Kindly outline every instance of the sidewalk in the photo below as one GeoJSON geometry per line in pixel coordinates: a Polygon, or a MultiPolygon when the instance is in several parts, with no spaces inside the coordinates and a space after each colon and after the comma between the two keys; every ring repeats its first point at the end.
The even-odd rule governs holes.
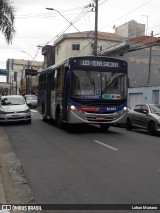
{"type": "MultiPolygon", "coordinates": [[[[1,161],[2,157],[2,153],[0,151],[1,156],[0,161],[0,204],[6,204],[5,192],[4,189],[2,175],[1,170],[2,164],[1,166],[2,162],[1,161]]],[[[2,131],[2,127],[0,127],[0,150],[2,147],[3,140],[5,140],[4,134],[3,133],[5,132],[2,131]]],[[[0,213],[9,213],[11,212],[7,210],[3,211],[5,210],[0,210],[0,213]]]]}
{"type": "MultiPolygon", "coordinates": [[[[17,158],[15,153],[13,150],[8,137],[5,131],[5,127],[1,126],[0,127],[0,204],[24,204],[31,203],[33,202],[33,198],[31,190],[27,180],[24,175],[21,162],[17,158]]],[[[8,212],[10,211],[6,210],[4,211],[0,211],[0,213],[10,213],[8,212]]],[[[22,211],[18,211],[19,213],[22,211]]],[[[22,212],[25,213],[25,211],[22,212]]]]}

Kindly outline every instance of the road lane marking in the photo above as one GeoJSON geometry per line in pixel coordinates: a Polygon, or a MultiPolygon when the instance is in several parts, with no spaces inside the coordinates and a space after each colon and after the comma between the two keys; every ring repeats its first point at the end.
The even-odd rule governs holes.
{"type": "Polygon", "coordinates": [[[97,140],[92,140],[95,142],[101,145],[111,149],[115,151],[119,150],[118,149],[103,143],[97,140]]]}

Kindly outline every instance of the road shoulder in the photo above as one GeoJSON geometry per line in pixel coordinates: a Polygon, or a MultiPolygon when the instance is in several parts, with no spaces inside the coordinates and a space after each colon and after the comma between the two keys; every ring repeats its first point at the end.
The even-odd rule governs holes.
{"type": "Polygon", "coordinates": [[[24,175],[21,163],[16,157],[16,155],[13,150],[8,138],[7,134],[5,132],[5,128],[2,126],[0,126],[0,163],[1,179],[2,179],[0,184],[3,190],[0,191],[3,193],[0,198],[3,196],[1,203],[6,202],[7,204],[11,203],[18,204],[24,204],[31,203],[33,202],[33,198],[31,190],[28,182],[24,175]]]}

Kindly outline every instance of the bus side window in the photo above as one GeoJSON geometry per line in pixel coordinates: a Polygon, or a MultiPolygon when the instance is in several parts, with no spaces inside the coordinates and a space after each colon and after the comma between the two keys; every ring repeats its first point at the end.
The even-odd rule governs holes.
{"type": "Polygon", "coordinates": [[[39,92],[41,89],[41,84],[42,86],[41,82],[42,76],[39,76],[39,82],[38,86],[39,92]]]}
{"type": "Polygon", "coordinates": [[[56,80],[57,82],[56,74],[57,76],[56,72],[57,74],[57,70],[54,70],[52,73],[52,85],[51,89],[54,90],[56,89],[56,80]]]}
{"type": "Polygon", "coordinates": [[[42,90],[45,90],[46,88],[47,80],[46,75],[45,73],[42,77],[42,90]]]}
{"type": "Polygon", "coordinates": [[[44,83],[45,75],[42,75],[41,78],[41,89],[44,90],[44,83]]]}
{"type": "Polygon", "coordinates": [[[62,68],[58,69],[57,84],[57,89],[59,90],[63,90],[64,82],[64,67],[60,67],[62,68]]]}

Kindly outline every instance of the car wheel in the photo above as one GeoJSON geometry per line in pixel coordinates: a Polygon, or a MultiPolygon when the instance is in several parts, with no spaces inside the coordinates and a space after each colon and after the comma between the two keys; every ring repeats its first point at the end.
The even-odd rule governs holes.
{"type": "Polygon", "coordinates": [[[107,132],[110,126],[107,124],[100,124],[100,127],[101,131],[105,133],[106,132],[107,132]]]}
{"type": "Polygon", "coordinates": [[[156,127],[154,122],[152,120],[150,123],[149,121],[148,128],[148,133],[151,135],[155,135],[156,133],[156,127]]]}
{"type": "Polygon", "coordinates": [[[131,130],[132,128],[132,126],[130,118],[127,118],[126,128],[127,130],[131,130]]]}

